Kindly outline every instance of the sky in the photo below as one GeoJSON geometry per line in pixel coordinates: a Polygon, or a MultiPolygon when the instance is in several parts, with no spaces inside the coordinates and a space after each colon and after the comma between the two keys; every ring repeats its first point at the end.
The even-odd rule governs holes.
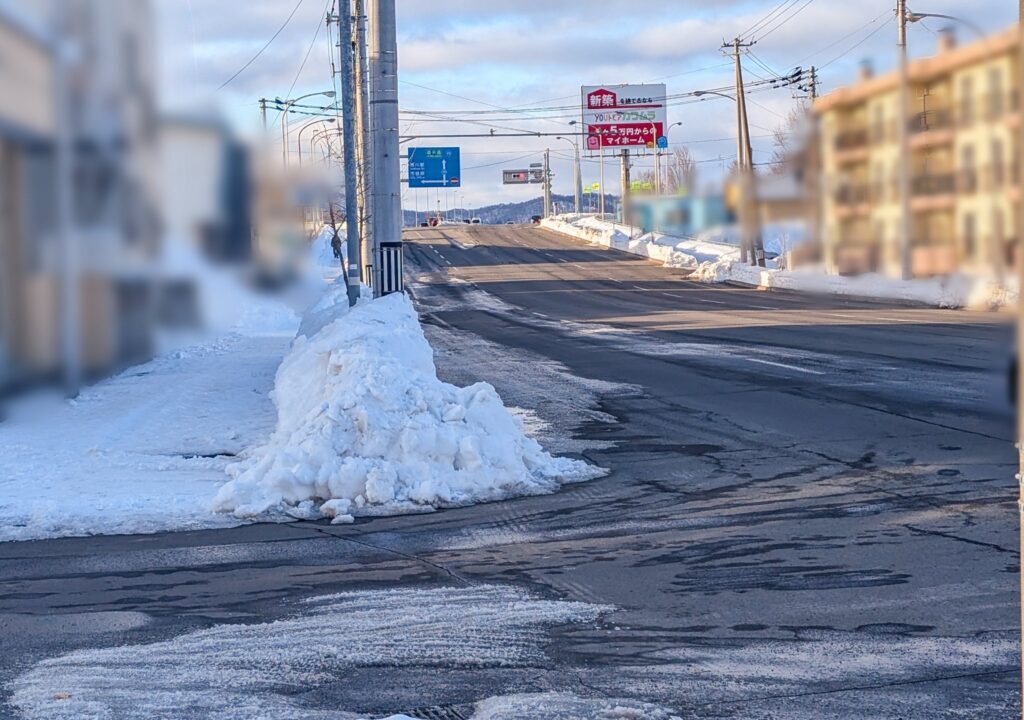
{"type": "MultiPolygon", "coordinates": [[[[643,3],[549,0],[397,0],[399,39],[399,97],[402,110],[439,113],[470,110],[497,111],[493,116],[458,115],[501,127],[543,132],[572,131],[567,123],[579,114],[580,85],[665,82],[668,95],[730,86],[734,81],[732,61],[721,52],[721,44],[737,36],[757,40],[743,60],[747,82],[790,72],[796,67],[818,66],[822,94],[855,80],[860,62],[869,58],[877,72],[888,70],[896,63],[896,27],[892,0],[648,0],[643,3]]],[[[294,97],[331,88],[330,43],[322,18],[334,0],[248,0],[243,6],[221,0],[156,0],[163,104],[168,109],[223,115],[243,135],[259,131],[258,98],[294,97]],[[294,10],[291,20],[258,58],[226,86],[220,88],[266,44],[294,10]]],[[[406,191],[405,207],[471,206],[528,199],[537,194],[538,186],[501,186],[501,170],[540,161],[545,147],[551,147],[555,192],[572,193],[572,144],[551,137],[456,138],[462,152],[463,186],[460,198],[427,196],[425,191],[406,191]]],[[[700,184],[715,183],[735,157],[736,111],[730,100],[713,96],[668,107],[668,123],[682,122],[668,134],[671,146],[687,146],[698,161],[700,184]]],[[[790,88],[759,87],[748,95],[755,163],[770,161],[773,133],[804,94],[790,88]]],[[[1017,0],[922,0],[909,4],[914,11],[960,16],[989,33],[1016,22],[1017,0]]],[[[402,114],[402,134],[489,132],[489,125],[423,121],[422,115],[402,114]]],[[[912,57],[934,54],[937,34],[949,22],[934,18],[910,25],[907,46],[912,57]]],[[[584,158],[583,182],[597,182],[599,163],[584,158]]],[[[606,161],[606,187],[617,186],[617,164],[606,161]]],[[[635,159],[634,172],[651,167],[651,156],[635,159]]],[[[962,24],[956,30],[959,40],[968,41],[973,32],[962,24]]],[[[305,119],[292,115],[293,128],[305,119]]]]}

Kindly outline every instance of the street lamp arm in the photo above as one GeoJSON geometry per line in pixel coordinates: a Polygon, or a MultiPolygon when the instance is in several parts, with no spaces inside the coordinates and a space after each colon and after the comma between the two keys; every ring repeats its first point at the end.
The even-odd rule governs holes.
{"type": "Polygon", "coordinates": [[[907,22],[915,23],[927,18],[936,18],[949,20],[963,24],[980,37],[984,37],[985,33],[981,28],[972,22],[959,17],[937,13],[918,13],[907,10],[907,22]]]}
{"type": "Polygon", "coordinates": [[[694,97],[701,97],[707,95],[714,95],[735,101],[736,101],[736,97],[721,92],[709,90],[699,90],[692,93],[694,97]]]}

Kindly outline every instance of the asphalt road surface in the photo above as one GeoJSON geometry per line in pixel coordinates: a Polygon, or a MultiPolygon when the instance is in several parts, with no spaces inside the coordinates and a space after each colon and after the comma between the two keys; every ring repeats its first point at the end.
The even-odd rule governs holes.
{"type": "MultiPolygon", "coordinates": [[[[1011,331],[1002,316],[695,284],[678,271],[529,226],[443,227],[407,232],[407,277],[444,379],[459,383],[490,381],[544,445],[609,469],[608,475],[558,493],[424,515],[363,520],[347,527],[300,523],[161,535],[0,544],[0,674],[9,700],[13,682],[41,661],[81,648],[125,647],[103,657],[112,673],[144,686],[153,681],[154,645],[210,628],[239,627],[224,643],[240,642],[243,626],[301,616],[304,600],[329,593],[368,591],[363,606],[391,619],[375,633],[388,633],[423,607],[439,607],[389,645],[306,682],[255,684],[313,713],[346,710],[373,716],[406,711],[427,718],[468,718],[473,702],[491,696],[548,691],[585,699],[621,698],[650,702],[688,718],[1008,718],[1019,712],[1018,571],[1012,411],[1006,402],[1005,373],[1011,331]],[[506,591],[549,604],[550,619],[481,631],[513,612],[506,591]],[[474,646],[446,654],[437,647],[464,642],[471,633],[474,646]],[[473,613],[495,604],[504,610],[484,621],[473,613]],[[488,643],[518,648],[496,660],[488,643]],[[395,649],[405,642],[419,649],[414,658],[395,649]]],[[[166,717],[209,717],[186,691],[166,717]]],[[[353,623],[316,629],[367,644],[353,623]]],[[[160,648],[161,675],[183,657],[160,648]]],[[[217,648],[193,643],[195,664],[217,648]]],[[[76,670],[66,662],[52,669],[57,678],[76,670]]],[[[257,647],[273,634],[259,626],[257,647]]]]}

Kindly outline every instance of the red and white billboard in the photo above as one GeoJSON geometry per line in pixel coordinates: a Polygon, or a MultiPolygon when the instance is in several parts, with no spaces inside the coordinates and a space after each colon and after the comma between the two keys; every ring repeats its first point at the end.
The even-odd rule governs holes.
{"type": "Polygon", "coordinates": [[[585,147],[592,151],[608,148],[637,147],[656,148],[658,138],[663,137],[667,123],[666,118],[666,86],[662,84],[582,86],[582,108],[583,130],[586,135],[585,147]]]}

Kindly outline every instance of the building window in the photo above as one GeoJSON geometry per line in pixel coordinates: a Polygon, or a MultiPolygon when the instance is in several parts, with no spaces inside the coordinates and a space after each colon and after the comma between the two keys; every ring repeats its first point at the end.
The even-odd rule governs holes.
{"type": "Polygon", "coordinates": [[[971,192],[975,191],[977,183],[975,164],[975,158],[974,147],[971,145],[964,145],[961,151],[961,166],[960,170],[961,182],[961,187],[964,192],[971,192]]]}
{"type": "Polygon", "coordinates": [[[1003,153],[1003,145],[1001,139],[993,139],[991,143],[991,167],[992,183],[995,188],[1000,188],[1004,185],[1005,179],[1005,173],[1003,153]]]}
{"type": "Polygon", "coordinates": [[[1002,72],[999,68],[992,68],[989,72],[989,86],[988,113],[990,118],[997,118],[1001,116],[1003,112],[1002,72]]]}
{"type": "Polygon", "coordinates": [[[975,254],[976,244],[976,228],[975,217],[973,213],[968,213],[964,215],[963,238],[963,252],[965,258],[973,258],[975,254]]]}
{"type": "Polygon", "coordinates": [[[963,125],[971,125],[974,121],[974,99],[973,78],[967,75],[961,82],[960,115],[960,120],[963,125]]]}

